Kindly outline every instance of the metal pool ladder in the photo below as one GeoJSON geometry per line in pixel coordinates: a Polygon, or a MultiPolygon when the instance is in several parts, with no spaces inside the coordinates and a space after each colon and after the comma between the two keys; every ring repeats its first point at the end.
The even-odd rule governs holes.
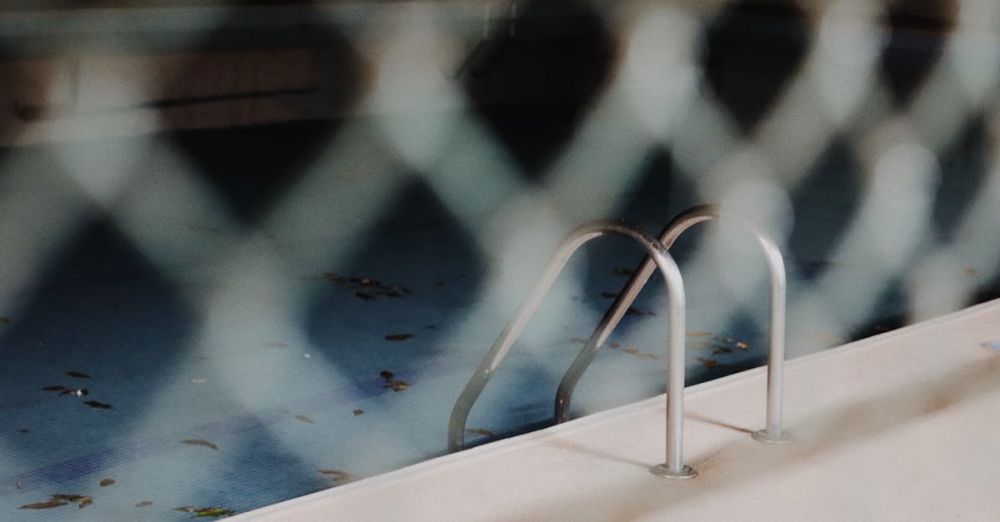
{"type": "MultiPolygon", "coordinates": [[[[449,422],[448,445],[450,453],[463,449],[466,423],[471,408],[535,312],[553,283],[574,253],[583,245],[598,237],[611,234],[625,236],[639,243],[647,251],[647,256],[610,308],[561,381],[555,403],[555,418],[557,423],[566,422],[573,391],[577,382],[654,272],[658,267],[666,282],[669,307],[668,354],[668,382],[666,400],[666,461],[650,469],[656,475],[674,478],[692,478],[698,473],[683,463],[683,403],[685,372],[685,300],[682,276],[668,249],[681,234],[695,224],[720,217],[717,207],[704,205],[689,209],[671,221],[658,241],[639,228],[619,221],[599,221],[579,226],[561,243],[532,292],[512,320],[505,328],[461,393],[453,408],[449,422]]],[[[753,434],[755,440],[774,443],[792,440],[782,429],[781,412],[782,368],[784,356],[785,286],[784,266],[780,251],[774,243],[745,220],[734,218],[754,234],[765,253],[771,274],[771,340],[768,375],[767,427],[753,434]]]]}
{"type": "MultiPolygon", "coordinates": [[[[751,433],[754,439],[766,443],[784,443],[792,440],[789,434],[782,429],[783,367],[785,347],[786,278],[783,259],[780,250],[774,242],[749,222],[737,216],[725,215],[722,219],[734,222],[752,234],[761,248],[768,265],[770,280],[770,334],[767,382],[767,404],[765,429],[751,433]]],[[[563,377],[558,389],[555,404],[555,420],[559,424],[568,420],[570,403],[575,386],[600,349],[650,278],[655,270],[654,261],[647,257],[639,266],[614,302],[563,377]]],[[[681,235],[694,225],[721,217],[718,207],[711,205],[699,205],[691,208],[678,215],[666,226],[659,241],[667,251],[681,235]]]]}

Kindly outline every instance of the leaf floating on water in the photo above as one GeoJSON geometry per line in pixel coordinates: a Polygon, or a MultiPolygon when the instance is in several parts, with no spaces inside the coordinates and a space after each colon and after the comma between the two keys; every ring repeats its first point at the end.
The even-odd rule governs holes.
{"type": "Polygon", "coordinates": [[[180,442],[186,444],[207,447],[216,450],[220,448],[216,445],[206,440],[200,439],[185,439],[180,442]]]}
{"type": "Polygon", "coordinates": [[[364,410],[360,409],[354,409],[353,411],[353,415],[355,416],[359,416],[363,414],[364,414],[364,410]]]}
{"type": "Polygon", "coordinates": [[[404,390],[408,388],[409,384],[404,381],[396,380],[388,380],[384,385],[384,387],[392,389],[395,392],[399,392],[404,390]]]}
{"type": "Polygon", "coordinates": [[[312,424],[314,423],[314,420],[307,416],[303,415],[295,415],[295,418],[303,422],[309,423],[312,424]]]}
{"type": "Polygon", "coordinates": [[[72,389],[67,388],[60,392],[58,396],[72,395],[78,397],[86,396],[90,393],[86,388],[72,389]]]}
{"type": "Polygon", "coordinates": [[[146,500],[144,501],[139,502],[134,506],[137,508],[141,508],[148,507],[153,505],[153,501],[146,500]]]}
{"type": "Polygon", "coordinates": [[[96,401],[86,401],[83,403],[94,408],[101,409],[111,409],[112,405],[96,401]]]}
{"type": "Polygon", "coordinates": [[[379,374],[382,378],[386,379],[390,379],[394,376],[393,372],[386,370],[381,370],[379,374]]]}
{"type": "Polygon", "coordinates": [[[195,508],[191,506],[184,506],[182,507],[178,507],[173,509],[176,511],[192,513],[197,511],[197,508],[195,508]]]}
{"type": "Polygon", "coordinates": [[[34,510],[47,509],[64,506],[69,504],[69,502],[54,498],[45,502],[41,502],[23,505],[18,508],[21,509],[30,509],[34,510]]]}
{"type": "Polygon", "coordinates": [[[86,498],[78,504],[78,508],[81,509],[93,504],[93,499],[91,498],[86,498]]]}
{"type": "Polygon", "coordinates": [[[338,469],[319,469],[319,472],[330,477],[333,481],[337,482],[344,481],[350,481],[356,478],[348,473],[338,469]]]}
{"type": "Polygon", "coordinates": [[[610,292],[601,292],[600,294],[602,298],[611,299],[615,298],[618,294],[610,292]]]}
{"type": "Polygon", "coordinates": [[[749,349],[749,344],[745,342],[741,341],[738,341],[735,345],[738,349],[742,350],[746,350],[749,349]]]}
{"type": "Polygon", "coordinates": [[[224,517],[227,517],[235,514],[236,512],[232,510],[218,507],[208,507],[206,508],[201,508],[194,511],[196,513],[194,518],[224,517]]]}
{"type": "Polygon", "coordinates": [[[30,432],[28,429],[24,428],[21,428],[17,430],[19,433],[26,434],[30,432]]]}
{"type": "Polygon", "coordinates": [[[84,379],[91,379],[93,378],[89,375],[85,373],[76,371],[66,371],[65,374],[72,377],[84,379]]]}
{"type": "Polygon", "coordinates": [[[486,437],[492,437],[496,434],[490,430],[478,428],[468,428],[464,430],[467,431],[466,432],[486,437]]]}
{"type": "Polygon", "coordinates": [[[726,347],[719,347],[717,348],[711,352],[711,355],[715,355],[732,353],[733,349],[726,347]]]}
{"type": "Polygon", "coordinates": [[[384,335],[384,339],[390,341],[404,341],[413,337],[413,334],[390,334],[385,336],[384,335]]]}
{"type": "Polygon", "coordinates": [[[64,386],[58,385],[54,385],[52,386],[48,386],[41,388],[42,390],[47,391],[59,391],[68,389],[64,386]]]}
{"type": "Polygon", "coordinates": [[[113,479],[109,478],[105,478],[100,481],[99,484],[102,487],[107,487],[115,484],[117,482],[113,479]]]}
{"type": "Polygon", "coordinates": [[[11,319],[5,316],[0,316],[0,325],[10,325],[11,323],[11,319]]]}
{"type": "Polygon", "coordinates": [[[719,364],[716,360],[699,357],[698,361],[702,363],[705,368],[711,369],[719,366],[719,364]]]}
{"type": "Polygon", "coordinates": [[[375,295],[370,293],[358,291],[357,291],[353,294],[357,297],[364,300],[372,300],[377,299],[375,295]]]}
{"type": "Polygon", "coordinates": [[[625,268],[616,268],[612,271],[615,275],[624,276],[630,276],[634,274],[633,270],[625,268]]]}

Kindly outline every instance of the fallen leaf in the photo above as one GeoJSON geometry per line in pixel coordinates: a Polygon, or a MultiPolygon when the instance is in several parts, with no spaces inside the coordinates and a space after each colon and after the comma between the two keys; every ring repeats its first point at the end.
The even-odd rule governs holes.
{"type": "Polygon", "coordinates": [[[363,414],[364,414],[364,410],[360,409],[354,409],[353,411],[353,415],[355,416],[359,416],[363,414]]]}
{"type": "Polygon", "coordinates": [[[153,505],[153,501],[146,500],[144,501],[139,502],[134,506],[137,508],[142,508],[147,507],[153,505]]]}
{"type": "Polygon", "coordinates": [[[711,355],[716,355],[723,354],[732,353],[733,350],[729,348],[725,347],[719,347],[717,348],[711,352],[711,355]]]}
{"type": "Polygon", "coordinates": [[[70,502],[78,502],[90,498],[90,497],[86,495],[76,494],[56,494],[52,495],[52,499],[58,500],[62,500],[70,502]]]}
{"type": "Polygon", "coordinates": [[[315,422],[309,417],[304,415],[295,415],[295,418],[301,421],[312,424],[315,422]]]}
{"type": "Polygon", "coordinates": [[[624,276],[630,276],[634,274],[632,270],[624,268],[616,268],[612,271],[615,275],[624,276]]]}
{"type": "Polygon", "coordinates": [[[206,440],[200,439],[185,439],[180,442],[185,444],[208,447],[215,450],[219,449],[217,445],[206,440]]]}
{"type": "Polygon", "coordinates": [[[478,428],[468,428],[464,430],[469,433],[487,437],[492,437],[496,434],[490,430],[478,428]]]}
{"type": "Polygon", "coordinates": [[[191,506],[182,506],[184,507],[180,507],[174,508],[174,510],[183,512],[187,512],[192,513],[197,511],[197,509],[191,506]]]}
{"type": "Polygon", "coordinates": [[[601,294],[600,294],[602,298],[612,299],[616,297],[619,295],[611,292],[601,292],[601,294]]]}
{"type": "Polygon", "coordinates": [[[46,509],[64,506],[68,504],[66,501],[57,499],[52,499],[45,502],[41,502],[23,505],[18,508],[21,509],[31,509],[33,510],[46,509]]]}
{"type": "Polygon", "coordinates": [[[386,379],[390,379],[394,376],[393,372],[386,370],[381,370],[379,374],[382,378],[386,379]]]}
{"type": "Polygon", "coordinates": [[[195,510],[195,518],[206,517],[204,518],[213,517],[221,517],[234,515],[236,512],[232,510],[223,508],[213,507],[208,507],[195,510]]]}
{"type": "Polygon", "coordinates": [[[352,480],[355,478],[346,472],[338,469],[319,469],[318,471],[322,474],[329,476],[331,476],[334,481],[347,481],[352,480]]]}
{"type": "Polygon", "coordinates": [[[67,389],[66,387],[59,385],[54,385],[52,386],[48,386],[41,388],[42,390],[47,391],[58,391],[67,389]]]}
{"type": "Polygon", "coordinates": [[[698,357],[698,361],[702,363],[706,368],[710,369],[719,366],[719,364],[716,360],[698,357]]]}
{"type": "Polygon", "coordinates": [[[385,383],[384,387],[392,389],[395,392],[399,392],[404,390],[408,388],[409,384],[404,381],[396,380],[390,380],[385,383]]]}
{"type": "Polygon", "coordinates": [[[390,341],[404,341],[414,336],[411,334],[390,334],[384,336],[384,339],[390,341]]]}
{"type": "Polygon", "coordinates": [[[78,508],[81,509],[93,504],[93,499],[91,498],[87,498],[82,501],[78,504],[78,508]]]}
{"type": "Polygon", "coordinates": [[[105,478],[100,481],[99,484],[102,487],[107,487],[115,484],[117,482],[113,479],[109,478],[105,478]]]}
{"type": "Polygon", "coordinates": [[[711,332],[707,331],[687,331],[686,334],[689,337],[705,337],[710,336],[713,334],[711,332]]]}
{"type": "Polygon", "coordinates": [[[59,393],[59,396],[72,395],[78,397],[86,396],[90,392],[85,388],[81,388],[79,389],[65,389],[59,393]]]}
{"type": "Polygon", "coordinates": [[[112,405],[96,401],[86,401],[83,403],[94,408],[103,409],[111,409],[112,405]]]}
{"type": "Polygon", "coordinates": [[[749,344],[745,342],[741,341],[740,341],[735,344],[738,349],[745,350],[749,349],[749,344]]]}
{"type": "Polygon", "coordinates": [[[65,374],[72,377],[84,379],[90,379],[93,378],[89,375],[85,373],[76,371],[66,371],[65,374]]]}
{"type": "Polygon", "coordinates": [[[364,300],[372,300],[376,299],[376,296],[372,294],[365,292],[357,291],[353,294],[357,297],[364,300]]]}

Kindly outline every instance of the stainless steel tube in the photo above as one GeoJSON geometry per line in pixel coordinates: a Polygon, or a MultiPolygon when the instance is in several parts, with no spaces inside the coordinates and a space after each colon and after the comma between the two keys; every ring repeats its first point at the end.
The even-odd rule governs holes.
{"type": "Polygon", "coordinates": [[[666,463],[656,467],[658,473],[666,476],[683,477],[694,476],[694,471],[683,464],[683,403],[685,368],[685,299],[682,279],[676,264],[659,241],[638,228],[619,221],[599,221],[578,227],[561,243],[532,292],[511,321],[505,328],[461,393],[453,408],[449,422],[448,447],[450,452],[461,450],[464,445],[464,435],[467,419],[472,406],[519,336],[569,259],[581,246],[598,237],[609,234],[623,235],[637,241],[647,252],[651,272],[657,266],[666,281],[669,305],[669,331],[668,346],[669,358],[666,424],[666,463]]]}
{"type": "MultiPolygon", "coordinates": [[[[732,219],[751,232],[761,247],[767,262],[770,278],[770,339],[768,371],[766,428],[753,434],[754,439],[764,442],[784,442],[790,439],[782,428],[782,385],[785,339],[785,315],[786,279],[783,258],[776,244],[747,221],[737,217],[726,216],[722,219],[732,219]]],[[[572,395],[577,383],[609,336],[655,271],[655,262],[648,257],[643,260],[601,321],[565,374],[559,386],[555,402],[555,417],[557,423],[565,422],[568,418],[572,395]]],[[[669,250],[680,235],[696,224],[721,217],[718,208],[710,205],[695,206],[680,214],[668,224],[660,238],[662,245],[669,250]]]]}

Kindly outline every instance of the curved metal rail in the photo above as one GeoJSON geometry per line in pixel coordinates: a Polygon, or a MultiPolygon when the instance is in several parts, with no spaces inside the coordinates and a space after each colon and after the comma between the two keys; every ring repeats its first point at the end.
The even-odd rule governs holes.
{"type": "MultiPolygon", "coordinates": [[[[770,316],[770,342],[768,367],[766,428],[753,433],[753,439],[767,443],[778,443],[792,440],[782,428],[782,397],[785,338],[785,313],[786,279],[783,258],[776,244],[746,220],[726,215],[724,219],[737,221],[752,233],[761,247],[767,261],[771,279],[770,316]]],[[[564,376],[558,389],[555,404],[555,417],[557,423],[565,422],[568,418],[572,395],[577,383],[591,363],[599,350],[632,304],[655,270],[655,261],[647,257],[640,265],[601,321],[564,376]]],[[[659,240],[668,251],[679,236],[696,224],[721,217],[718,208],[711,205],[695,206],[680,214],[667,225],[659,240]]]]}
{"type": "Polygon", "coordinates": [[[598,237],[609,234],[623,235],[636,241],[647,251],[650,271],[658,267],[666,282],[669,302],[669,323],[668,346],[669,358],[666,418],[666,462],[653,468],[653,472],[663,476],[681,478],[693,477],[697,472],[683,464],[683,402],[685,371],[685,311],[683,282],[676,264],[659,241],[638,228],[619,221],[598,221],[578,227],[563,241],[549,262],[537,285],[492,347],[460,395],[453,408],[449,422],[448,445],[450,453],[464,448],[464,435],[467,419],[472,406],[535,312],[551,286],[570,258],[581,246],[598,237]]]}

